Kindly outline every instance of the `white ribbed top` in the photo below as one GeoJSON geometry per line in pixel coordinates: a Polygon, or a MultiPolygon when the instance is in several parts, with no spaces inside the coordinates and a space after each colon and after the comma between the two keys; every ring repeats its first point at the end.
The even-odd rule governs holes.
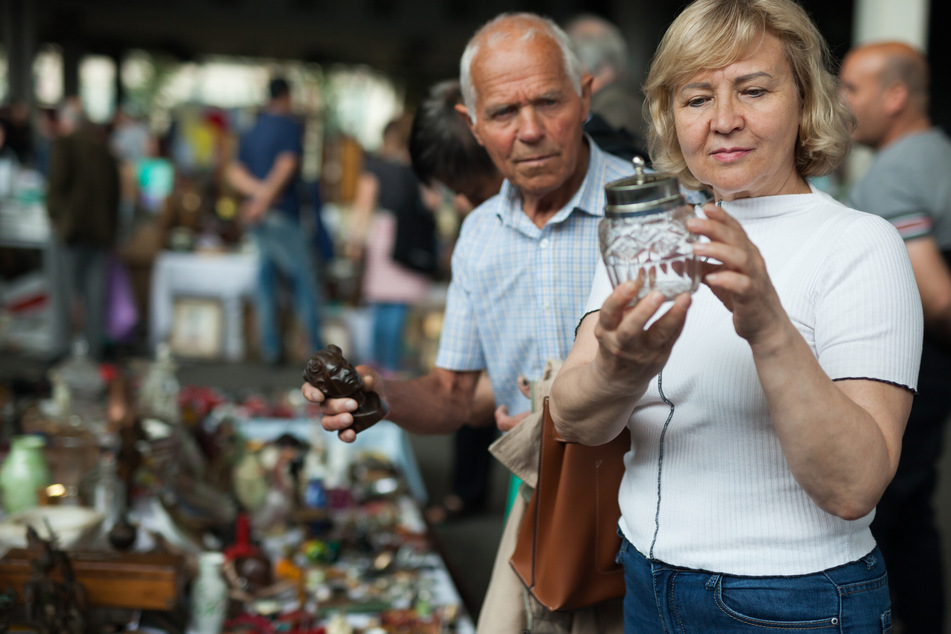
{"type": "MultiPolygon", "coordinates": [[[[662,374],[654,381],[630,420],[633,450],[626,455],[626,471],[619,494],[622,532],[640,552],[673,565],[741,575],[789,575],[810,573],[859,559],[875,547],[868,526],[874,514],[849,522],[820,510],[795,481],[782,454],[748,344],[735,333],[731,315],[704,285],[696,293],[683,331],[662,374]],[[664,440],[662,468],[659,458],[661,434],[672,408],[663,399],[673,404],[673,413],[664,440]]],[[[870,378],[915,388],[922,335],[921,305],[907,253],[894,227],[881,218],[846,208],[823,193],[768,197],[724,203],[724,209],[739,220],[763,255],[784,307],[831,379],[870,378]]],[[[611,290],[603,264],[597,274],[587,310],[597,310],[611,290]]]]}

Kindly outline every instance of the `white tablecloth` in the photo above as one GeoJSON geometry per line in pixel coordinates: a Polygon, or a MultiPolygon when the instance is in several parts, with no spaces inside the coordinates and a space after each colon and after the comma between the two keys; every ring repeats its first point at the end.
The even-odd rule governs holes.
{"type": "Polygon", "coordinates": [[[230,360],[241,360],[244,356],[244,326],[242,301],[252,295],[256,286],[257,256],[252,254],[199,254],[162,251],[155,260],[152,273],[150,307],[150,342],[153,347],[170,339],[173,330],[174,301],[176,297],[193,297],[217,299],[221,302],[223,310],[223,356],[230,360]]]}

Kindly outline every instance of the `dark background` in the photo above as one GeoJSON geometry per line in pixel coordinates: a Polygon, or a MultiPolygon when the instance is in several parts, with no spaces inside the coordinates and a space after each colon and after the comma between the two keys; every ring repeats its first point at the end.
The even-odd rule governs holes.
{"type": "MultiPolygon", "coordinates": [[[[26,12],[35,26],[32,45],[56,43],[68,57],[97,52],[120,60],[125,50],[138,49],[171,54],[180,59],[197,61],[210,54],[297,60],[329,64],[365,64],[383,71],[405,86],[410,106],[433,82],[457,75],[458,58],[469,36],[481,24],[502,11],[532,10],[562,22],[581,12],[596,13],[618,24],[629,40],[633,73],[640,75],[665,28],[686,3],[678,0],[631,1],[627,0],[363,0],[65,0],[0,0],[0,20],[26,12]]],[[[838,61],[851,45],[853,2],[840,0],[801,0],[827,39],[838,61]]],[[[929,56],[935,78],[943,77],[951,52],[940,25],[949,23],[951,7],[946,1],[932,0],[929,56]]],[[[936,122],[951,124],[951,102],[944,98],[949,89],[945,81],[935,82],[933,104],[936,122]]],[[[2,28],[3,39],[25,37],[2,28]]]]}

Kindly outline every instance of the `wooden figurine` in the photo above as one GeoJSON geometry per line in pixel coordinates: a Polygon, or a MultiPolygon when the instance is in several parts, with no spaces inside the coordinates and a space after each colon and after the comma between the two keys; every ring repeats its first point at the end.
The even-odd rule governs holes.
{"type": "Polygon", "coordinates": [[[308,361],[303,374],[303,379],[318,388],[329,398],[353,398],[358,404],[357,409],[352,413],[354,422],[349,428],[358,433],[368,428],[383,418],[389,409],[376,392],[365,390],[363,379],[346,358],[342,355],[342,351],[338,346],[329,345],[314,353],[308,361]]]}

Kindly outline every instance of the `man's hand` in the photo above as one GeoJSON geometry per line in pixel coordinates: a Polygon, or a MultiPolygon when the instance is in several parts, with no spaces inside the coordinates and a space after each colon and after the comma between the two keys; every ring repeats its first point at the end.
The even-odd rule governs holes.
{"type": "Polygon", "coordinates": [[[245,226],[254,226],[261,223],[265,218],[269,208],[269,204],[266,198],[254,196],[245,201],[241,206],[240,215],[241,223],[245,226]]]}
{"type": "MultiPolygon", "coordinates": [[[[351,413],[358,408],[357,401],[351,398],[329,398],[319,389],[313,385],[305,382],[301,389],[302,395],[309,401],[320,405],[322,415],[320,423],[326,431],[337,433],[340,440],[347,443],[353,443],[356,438],[356,432],[348,428],[355,422],[351,413]]],[[[358,365],[356,369],[364,382],[364,389],[376,392],[385,403],[385,397],[383,390],[383,380],[377,372],[368,366],[358,365]]]]}
{"type": "Polygon", "coordinates": [[[501,404],[495,411],[495,421],[500,431],[505,432],[509,431],[513,428],[520,422],[529,416],[530,412],[525,412],[513,416],[509,416],[507,406],[501,404]]]}
{"type": "MultiPolygon", "coordinates": [[[[517,424],[529,416],[530,412],[525,412],[514,416],[509,416],[507,406],[503,405],[497,408],[494,413],[495,421],[497,426],[500,431],[505,432],[510,431],[517,424]]],[[[517,384],[520,392],[527,398],[531,399],[531,385],[528,379],[520,374],[517,379],[517,384]]]]}

